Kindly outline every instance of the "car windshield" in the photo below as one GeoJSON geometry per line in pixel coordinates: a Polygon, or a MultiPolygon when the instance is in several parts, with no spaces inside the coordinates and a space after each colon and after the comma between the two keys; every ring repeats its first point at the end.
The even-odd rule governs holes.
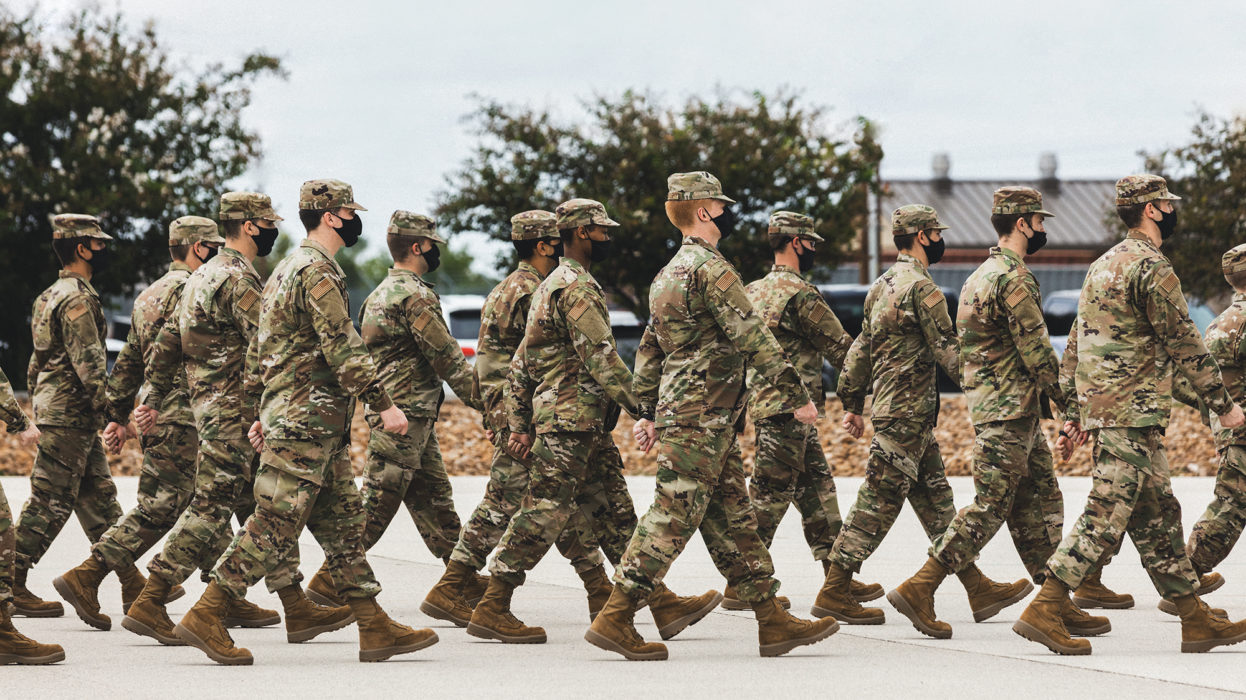
{"type": "Polygon", "coordinates": [[[478,338],[481,322],[481,309],[463,309],[449,312],[451,334],[454,338],[462,340],[474,340],[478,338]]]}

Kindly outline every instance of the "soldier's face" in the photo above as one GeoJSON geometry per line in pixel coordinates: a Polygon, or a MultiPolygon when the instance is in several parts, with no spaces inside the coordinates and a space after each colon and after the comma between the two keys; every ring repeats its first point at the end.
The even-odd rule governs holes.
{"type": "Polygon", "coordinates": [[[703,206],[699,214],[703,221],[708,221],[720,215],[726,207],[724,203],[718,200],[709,200],[709,203],[703,206]]]}
{"type": "Polygon", "coordinates": [[[1045,231],[1044,216],[1040,214],[1032,215],[1030,222],[1032,230],[1036,232],[1045,231]]]}

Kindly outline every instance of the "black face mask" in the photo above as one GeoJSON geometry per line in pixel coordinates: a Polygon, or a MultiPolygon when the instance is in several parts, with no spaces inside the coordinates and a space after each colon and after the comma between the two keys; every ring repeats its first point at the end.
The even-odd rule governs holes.
{"type": "Polygon", "coordinates": [[[96,250],[91,250],[92,257],[87,261],[91,268],[92,276],[103,274],[110,266],[112,261],[112,251],[107,248],[96,250]]]}
{"type": "Polygon", "coordinates": [[[800,272],[805,273],[811,270],[814,264],[815,251],[807,248],[798,254],[798,264],[800,272]]]}
{"type": "Polygon", "coordinates": [[[737,221],[737,219],[733,211],[728,207],[723,210],[717,217],[712,217],[711,220],[719,230],[721,240],[726,240],[734,231],[737,221]]]}
{"type": "Polygon", "coordinates": [[[264,257],[269,255],[272,251],[279,234],[278,228],[276,226],[268,228],[256,225],[260,233],[252,237],[257,247],[257,257],[264,257]]]}
{"type": "Polygon", "coordinates": [[[563,244],[561,240],[557,240],[556,242],[551,242],[547,241],[547,244],[551,246],[554,250],[550,257],[555,263],[563,256],[563,244]]]}
{"type": "Polygon", "coordinates": [[[433,272],[440,266],[440,248],[434,243],[431,248],[422,254],[427,265],[427,272],[433,272]]]}
{"type": "Polygon", "coordinates": [[[591,262],[602,262],[609,258],[611,254],[611,245],[612,241],[607,240],[605,241],[592,241],[590,257],[591,262]]]}
{"type": "Polygon", "coordinates": [[[1160,211],[1163,217],[1157,224],[1161,233],[1162,240],[1167,240],[1174,235],[1177,223],[1177,215],[1175,211],[1167,212],[1160,211]]]}
{"type": "Polygon", "coordinates": [[[200,257],[196,252],[196,258],[198,258],[201,264],[205,263],[216,256],[218,252],[218,247],[205,247],[208,251],[206,257],[200,257]]]}
{"type": "Polygon", "coordinates": [[[356,211],[354,217],[350,219],[339,217],[343,224],[343,226],[335,230],[344,243],[345,247],[351,247],[357,243],[360,237],[362,230],[361,216],[356,211]]]}
{"type": "Polygon", "coordinates": [[[1035,253],[1046,245],[1047,241],[1047,233],[1043,230],[1032,229],[1032,236],[1027,241],[1026,251],[1027,255],[1035,253]]]}
{"type": "Polygon", "coordinates": [[[945,254],[945,242],[941,237],[940,240],[929,245],[923,246],[928,260],[928,264],[932,265],[939,262],[945,254]]]}

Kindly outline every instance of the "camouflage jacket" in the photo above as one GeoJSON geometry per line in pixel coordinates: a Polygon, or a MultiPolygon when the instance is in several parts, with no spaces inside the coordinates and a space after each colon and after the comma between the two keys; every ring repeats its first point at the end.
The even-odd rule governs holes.
{"type": "MultiPolygon", "coordinates": [[[[177,324],[177,313],[185,284],[191,273],[190,266],[175,260],[170,266],[169,271],[146,289],[135,300],[131,315],[131,326],[124,346],[115,362],[109,378],[107,394],[109,420],[122,424],[127,423],[136,398],[144,404],[151,389],[149,382],[144,381],[145,369],[154,354],[155,342],[163,326],[171,319],[173,324],[177,324]]],[[[177,372],[174,387],[162,399],[159,422],[163,424],[193,425],[193,416],[190,409],[186,381],[184,372],[177,372]]]]}
{"type": "MultiPolygon", "coordinates": [[[[745,289],[751,303],[800,375],[804,387],[822,413],[825,401],[822,379],[823,356],[836,368],[841,368],[853,340],[843,329],[842,325],[817,288],[803,278],[796,269],[776,264],[765,277],[749,284],[745,289]]],[[[750,366],[747,371],[747,380],[750,390],[758,385],[757,371],[750,366]]],[[[758,392],[750,391],[750,404],[754,403],[758,392]]],[[[750,412],[755,414],[755,409],[750,405],[750,412]]]]}
{"type": "MultiPolygon", "coordinates": [[[[1246,294],[1236,293],[1230,306],[1215,319],[1208,328],[1205,337],[1208,350],[1219,366],[1225,385],[1234,401],[1240,405],[1246,404],[1246,294]]],[[[1246,426],[1233,429],[1221,427],[1218,418],[1212,417],[1212,426],[1218,448],[1233,445],[1246,445],[1246,426]]]]}
{"type": "Polygon", "coordinates": [[[641,416],[653,416],[657,428],[679,425],[723,430],[736,425],[744,409],[746,364],[766,385],[753,400],[752,417],[756,419],[793,412],[811,401],[798,373],[785,358],[783,351],[763,320],[754,310],[734,268],[714,246],[697,237],[685,237],[679,250],[657,276],[650,289],[650,321],[637,352],[635,386],[641,416]]]}
{"type": "Polygon", "coordinates": [[[30,428],[30,422],[26,415],[21,409],[17,401],[7,376],[0,369],[0,421],[5,423],[7,432],[12,433],[22,432],[30,428]]]}
{"type": "Polygon", "coordinates": [[[248,346],[256,334],[260,304],[260,279],[254,268],[243,254],[223,246],[216,255],[187,278],[177,313],[177,323],[165,323],[156,339],[147,371],[147,377],[151,386],[146,405],[163,410],[166,396],[178,382],[185,380],[199,438],[209,440],[235,440],[244,438],[256,415],[256,395],[246,393],[244,382],[250,371],[246,364],[248,346]]]}
{"type": "Polygon", "coordinates": [[[845,411],[857,414],[863,413],[865,397],[872,387],[873,397],[872,418],[902,418],[922,422],[936,422],[939,402],[935,366],[936,360],[952,378],[962,377],[956,336],[944,295],[920,261],[908,254],[900,253],[894,265],[872,284],[865,301],[862,330],[849,351],[838,390],[845,411]]]}
{"type": "Polygon", "coordinates": [[[31,389],[36,425],[98,430],[105,425],[107,375],[105,347],[106,325],[98,294],[88,281],[75,273],[61,270],[57,281],[37,298],[32,308],[32,330],[34,350],[28,368],[28,385],[31,389]]]}
{"type": "Polygon", "coordinates": [[[365,300],[361,309],[361,335],[376,364],[380,380],[395,405],[401,408],[408,417],[436,418],[444,396],[442,380],[447,382],[464,403],[477,409],[474,375],[459,346],[447,329],[438,297],[430,285],[413,272],[391,267],[387,276],[365,300]]]}
{"type": "Polygon", "coordinates": [[[1217,415],[1231,411],[1233,404],[1217,366],[1188,314],[1188,307],[1178,279],[1166,257],[1140,231],[1132,231],[1090,266],[1080,297],[1075,382],[1084,428],[1167,426],[1171,414],[1174,364],[1217,415]]]}
{"type": "Polygon", "coordinates": [[[562,257],[559,265],[537,288],[532,297],[525,333],[511,365],[510,387],[506,402],[510,430],[514,433],[536,433],[610,430],[617,415],[615,404],[634,416],[637,410],[632,374],[617,352],[603,291],[589,271],[572,258],[562,257]]]}
{"type": "Polygon", "coordinates": [[[347,291],[342,269],[321,245],[308,238],[299,247],[279,263],[266,284],[262,295],[258,332],[249,351],[259,372],[249,381],[257,381],[263,388],[258,411],[266,440],[319,440],[348,435],[356,396],[378,413],[394,405],[379,379],[376,366],[349,316],[347,291]]]}
{"type": "Polygon", "coordinates": [[[481,324],[478,339],[475,370],[486,428],[498,431],[509,429],[504,398],[509,386],[510,365],[523,338],[532,296],[542,279],[538,269],[526,262],[521,262],[518,268],[492,290],[486,299],[481,314],[481,324]]]}
{"type": "Polygon", "coordinates": [[[964,388],[973,425],[1040,415],[1040,391],[1051,399],[1062,416],[1068,411],[1069,402],[1059,382],[1060,366],[1049,339],[1041,309],[1041,298],[1037,281],[1020,256],[1008,248],[992,247],[988,259],[966,280],[961,293],[957,321],[964,388]]]}

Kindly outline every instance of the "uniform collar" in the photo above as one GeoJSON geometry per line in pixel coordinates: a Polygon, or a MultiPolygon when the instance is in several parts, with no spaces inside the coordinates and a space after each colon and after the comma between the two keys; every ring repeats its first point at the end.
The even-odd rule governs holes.
{"type": "Polygon", "coordinates": [[[902,263],[910,265],[914,268],[921,274],[927,278],[931,278],[928,268],[924,265],[915,257],[908,253],[900,252],[897,256],[896,264],[898,265],[902,263]]]}
{"type": "Polygon", "coordinates": [[[1158,250],[1158,249],[1147,234],[1139,229],[1130,229],[1125,239],[1131,239],[1138,240],[1155,249],[1158,250]]]}
{"type": "Polygon", "coordinates": [[[98,294],[89,281],[78,273],[62,269],[58,273],[58,277],[62,279],[70,278],[75,279],[85,286],[88,291],[94,296],[98,297],[98,294]]]}
{"type": "Polygon", "coordinates": [[[526,261],[520,261],[517,269],[520,271],[525,271],[531,273],[539,279],[543,279],[543,276],[535,266],[526,261]]]}
{"type": "Polygon", "coordinates": [[[594,286],[600,287],[595,278],[588,269],[587,269],[577,261],[569,257],[559,257],[560,266],[565,266],[574,274],[578,277],[586,277],[591,281],[594,286]]]}
{"type": "Polygon", "coordinates": [[[325,247],[314,240],[306,237],[300,246],[304,248],[309,248],[316,251],[328,261],[333,264],[339,276],[344,278],[345,274],[341,267],[329,253],[325,247]]]}
{"type": "Polygon", "coordinates": [[[682,243],[683,246],[692,245],[696,245],[704,248],[710,251],[717,257],[724,257],[718,248],[702,238],[695,236],[684,236],[682,243]]]}
{"type": "Polygon", "coordinates": [[[1022,256],[1011,249],[1003,246],[990,247],[990,255],[1002,255],[1010,258],[1023,265],[1025,264],[1022,256]]]}
{"type": "Polygon", "coordinates": [[[789,273],[797,276],[803,279],[803,275],[797,269],[787,265],[778,264],[774,264],[770,271],[774,273],[789,273]]]}
{"type": "Polygon", "coordinates": [[[232,248],[225,246],[221,246],[218,253],[218,257],[222,256],[229,257],[235,257],[244,263],[254,271],[254,266],[251,260],[248,260],[246,256],[240,252],[232,248]]]}
{"type": "Polygon", "coordinates": [[[1246,293],[1235,292],[1233,296],[1233,303],[1246,303],[1246,293]]]}
{"type": "Polygon", "coordinates": [[[169,272],[179,271],[183,271],[189,273],[191,272],[191,268],[185,262],[181,261],[172,261],[169,267],[169,272]]]}
{"type": "Polygon", "coordinates": [[[417,282],[423,286],[430,288],[434,286],[432,283],[426,281],[419,275],[413,271],[395,267],[388,268],[388,276],[395,277],[409,277],[414,278],[417,282]]]}

